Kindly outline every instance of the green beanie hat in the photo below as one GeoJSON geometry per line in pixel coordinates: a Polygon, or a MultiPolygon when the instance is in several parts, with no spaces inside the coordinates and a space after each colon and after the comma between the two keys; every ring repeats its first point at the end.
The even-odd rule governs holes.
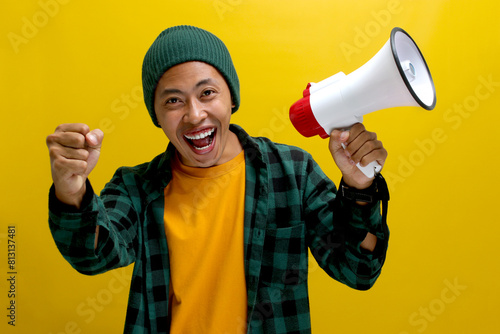
{"type": "Polygon", "coordinates": [[[226,80],[235,106],[232,109],[232,113],[236,112],[239,107],[240,103],[239,80],[230,55],[225,45],[218,37],[207,31],[196,27],[183,25],[169,28],[163,31],[155,40],[147,52],[143,61],[142,74],[143,90],[145,103],[154,124],[159,127],[154,108],[154,97],[157,84],[164,73],[173,66],[190,61],[200,61],[214,66],[226,80]]]}

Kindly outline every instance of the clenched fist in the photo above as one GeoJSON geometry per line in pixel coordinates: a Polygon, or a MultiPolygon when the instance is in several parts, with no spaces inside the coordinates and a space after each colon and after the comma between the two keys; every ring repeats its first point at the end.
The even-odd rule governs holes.
{"type": "Polygon", "coordinates": [[[59,125],[53,134],[49,135],[46,140],[50,155],[52,177],[54,184],[56,197],[63,203],[79,208],[86,190],[86,179],[97,163],[104,134],[101,130],[97,129],[90,131],[89,127],[85,124],[77,123],[59,125]]]}
{"type": "Polygon", "coordinates": [[[359,162],[361,166],[365,166],[371,162],[376,160],[379,165],[383,166],[388,154],[381,141],[378,140],[376,133],[367,131],[362,123],[355,123],[349,131],[333,130],[330,137],[329,148],[332,155],[336,163],[343,175],[344,181],[347,185],[360,189],[369,187],[372,183],[373,179],[367,178],[355,165],[359,162]]]}

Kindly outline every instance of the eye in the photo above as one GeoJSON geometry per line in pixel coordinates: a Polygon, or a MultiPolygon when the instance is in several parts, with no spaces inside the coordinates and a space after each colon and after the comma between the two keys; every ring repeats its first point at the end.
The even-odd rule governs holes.
{"type": "Polygon", "coordinates": [[[215,92],[213,89],[207,89],[203,91],[202,96],[206,96],[204,97],[210,96],[216,93],[215,92]]]}
{"type": "Polygon", "coordinates": [[[179,99],[175,97],[171,97],[173,98],[170,98],[165,101],[165,105],[171,104],[175,104],[179,102],[179,99]]]}

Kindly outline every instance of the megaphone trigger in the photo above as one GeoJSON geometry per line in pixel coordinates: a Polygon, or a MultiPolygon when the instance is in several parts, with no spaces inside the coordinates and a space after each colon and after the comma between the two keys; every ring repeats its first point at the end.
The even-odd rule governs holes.
{"type": "Polygon", "coordinates": [[[369,178],[371,179],[375,177],[375,175],[379,173],[381,171],[382,167],[375,161],[373,161],[366,166],[362,166],[358,163],[356,166],[369,178]]]}

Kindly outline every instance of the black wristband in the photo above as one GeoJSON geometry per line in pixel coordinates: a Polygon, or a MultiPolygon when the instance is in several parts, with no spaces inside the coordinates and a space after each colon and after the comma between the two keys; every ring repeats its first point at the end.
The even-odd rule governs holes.
{"type": "Polygon", "coordinates": [[[370,203],[374,203],[380,200],[389,200],[389,194],[386,182],[381,174],[377,174],[371,186],[365,189],[358,189],[347,186],[342,178],[339,187],[339,191],[342,197],[350,201],[357,202],[370,203]]]}

